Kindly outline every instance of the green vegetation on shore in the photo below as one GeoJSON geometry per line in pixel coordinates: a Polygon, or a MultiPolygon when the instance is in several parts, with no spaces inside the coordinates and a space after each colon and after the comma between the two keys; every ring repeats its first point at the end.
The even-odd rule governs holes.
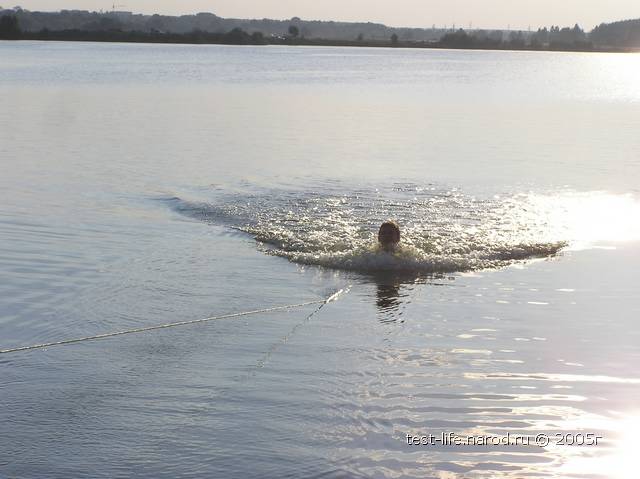
{"type": "Polygon", "coordinates": [[[589,35],[591,41],[598,45],[605,45],[613,47],[631,48],[640,49],[640,18],[633,20],[628,20],[605,24],[604,23],[596,27],[589,35]]]}
{"type": "MultiPolygon", "coordinates": [[[[106,42],[155,43],[190,44],[217,44],[240,45],[263,45],[268,44],[260,32],[249,33],[237,28],[225,33],[216,33],[197,31],[186,33],[167,33],[111,30],[107,31],[63,30],[54,31],[48,30],[42,30],[38,32],[22,32],[17,36],[13,35],[10,39],[35,40],[106,42]]],[[[0,28],[0,38],[5,38],[0,28]]]]}
{"type": "MultiPolygon", "coordinates": [[[[259,25],[266,25],[272,33],[264,33],[255,29],[255,24],[248,31],[237,26],[227,31],[212,31],[201,28],[186,29],[203,15],[214,24],[199,21],[203,27],[241,21],[221,19],[211,14],[198,14],[187,21],[182,17],[162,17],[184,20],[178,31],[159,30],[151,26],[158,24],[157,16],[141,16],[123,12],[98,13],[81,11],[50,13],[5,10],[0,12],[0,39],[11,40],[39,40],[197,44],[263,45],[351,46],[425,48],[493,49],[512,50],[589,51],[637,51],[640,47],[640,19],[600,25],[587,34],[578,26],[561,28],[556,26],[539,29],[535,32],[470,30],[443,30],[439,36],[419,35],[409,31],[404,39],[399,33],[406,29],[392,29],[382,26],[393,33],[386,37],[372,36],[368,38],[361,32],[349,38],[345,38],[344,25],[353,25],[360,29],[361,24],[340,24],[342,29],[333,37],[311,37],[305,23],[334,23],[330,22],[307,22],[294,18],[289,23],[265,20],[255,21],[259,25]],[[273,33],[273,27],[269,22],[276,22],[280,28],[287,27],[283,32],[273,33]],[[148,18],[149,22],[143,23],[134,17],[148,18]],[[22,23],[28,24],[32,28],[22,28],[22,23]]],[[[176,25],[165,20],[162,25],[176,25]]]]}

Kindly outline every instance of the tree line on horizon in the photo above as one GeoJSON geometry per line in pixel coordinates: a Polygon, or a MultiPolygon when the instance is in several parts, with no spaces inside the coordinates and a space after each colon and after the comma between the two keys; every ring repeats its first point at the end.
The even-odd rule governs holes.
{"type": "Polygon", "coordinates": [[[479,30],[472,32],[467,32],[461,29],[456,32],[446,34],[439,40],[442,45],[458,48],[486,48],[537,49],[564,50],[568,49],[577,50],[590,50],[594,48],[594,43],[590,41],[588,35],[576,24],[573,28],[556,26],[540,28],[534,33],[518,31],[505,32],[501,31],[489,31],[479,30]]]}
{"type": "Polygon", "coordinates": [[[316,38],[347,41],[354,40],[359,36],[368,41],[388,41],[393,32],[406,41],[436,41],[448,30],[439,28],[393,28],[379,23],[361,22],[308,21],[295,17],[285,20],[259,19],[237,19],[220,17],[212,13],[200,13],[192,15],[171,16],[155,14],[149,15],[115,11],[103,12],[93,12],[82,10],[62,10],[58,12],[36,12],[17,8],[3,11],[0,6],[0,15],[9,14],[17,16],[22,30],[26,32],[38,32],[45,29],[50,31],[67,30],[99,31],[110,30],[135,31],[150,33],[189,33],[196,31],[211,33],[225,33],[238,28],[250,34],[260,32],[266,37],[281,37],[286,35],[290,26],[295,26],[299,32],[299,38],[316,38]]]}
{"type": "Polygon", "coordinates": [[[103,13],[82,11],[32,12],[17,8],[9,10],[0,10],[0,39],[18,39],[110,41],[185,43],[268,44],[336,44],[410,46],[461,48],[588,50],[596,48],[640,48],[640,19],[601,24],[587,33],[576,24],[573,28],[555,26],[541,28],[534,32],[494,30],[406,29],[391,28],[384,25],[340,22],[308,22],[295,17],[288,21],[223,19],[212,14],[187,15],[176,17],[153,15],[137,15],[127,12],[111,12],[103,13]],[[329,28],[323,37],[309,27],[318,24],[339,29],[340,34],[334,35],[329,28]],[[363,26],[373,27],[377,34],[369,36],[364,33],[363,26]],[[256,30],[256,26],[267,26],[266,31],[256,30]]]}
{"type": "Polygon", "coordinates": [[[0,16],[0,39],[11,40],[27,39],[32,40],[86,41],[103,42],[167,43],[184,44],[218,44],[241,45],[263,45],[267,43],[262,33],[258,32],[248,33],[239,28],[235,28],[228,32],[222,33],[195,31],[188,33],[169,33],[111,30],[52,30],[44,29],[37,32],[24,32],[20,30],[16,16],[0,16]]]}

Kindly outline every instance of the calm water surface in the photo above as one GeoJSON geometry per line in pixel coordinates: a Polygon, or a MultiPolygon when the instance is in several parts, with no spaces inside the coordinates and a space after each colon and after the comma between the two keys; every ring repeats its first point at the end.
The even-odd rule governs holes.
{"type": "Polygon", "coordinates": [[[510,478],[533,477],[634,478],[639,465],[635,443],[640,426],[640,339],[638,287],[640,224],[640,55],[380,49],[246,47],[0,42],[0,349],[325,298],[341,287],[349,290],[309,319],[316,306],[29,352],[0,355],[0,477],[234,477],[510,478]],[[549,445],[408,445],[406,435],[550,436],[549,445]],[[401,221],[404,248],[392,257],[374,250],[375,227],[389,217],[401,221]],[[555,434],[601,435],[597,446],[557,445],[555,434]]]}

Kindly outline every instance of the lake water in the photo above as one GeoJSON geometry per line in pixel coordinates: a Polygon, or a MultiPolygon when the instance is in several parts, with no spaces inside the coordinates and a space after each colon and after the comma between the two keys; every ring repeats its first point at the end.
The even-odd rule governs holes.
{"type": "Polygon", "coordinates": [[[638,295],[640,260],[640,55],[344,48],[252,47],[0,42],[0,350],[9,348],[322,299],[344,288],[339,298],[318,310],[316,305],[96,341],[0,355],[0,476],[21,478],[116,477],[519,478],[525,477],[630,478],[638,471],[637,434],[640,429],[640,303],[638,295]],[[374,240],[378,225],[388,217],[400,221],[403,246],[394,256],[377,251],[374,240]],[[408,444],[407,436],[510,437],[510,444],[408,444]],[[514,438],[549,437],[549,445],[516,443],[514,438]],[[578,445],[588,434],[600,437],[597,445],[578,445]]]}

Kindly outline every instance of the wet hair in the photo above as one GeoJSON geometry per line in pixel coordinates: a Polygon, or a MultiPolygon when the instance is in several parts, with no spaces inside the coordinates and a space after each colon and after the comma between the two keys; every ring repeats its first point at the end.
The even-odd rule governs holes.
{"type": "Polygon", "coordinates": [[[383,230],[388,229],[392,229],[394,233],[395,238],[394,239],[394,243],[400,242],[400,230],[398,225],[395,221],[388,220],[383,223],[380,227],[378,234],[378,241],[383,244],[382,238],[382,234],[383,230]]]}

